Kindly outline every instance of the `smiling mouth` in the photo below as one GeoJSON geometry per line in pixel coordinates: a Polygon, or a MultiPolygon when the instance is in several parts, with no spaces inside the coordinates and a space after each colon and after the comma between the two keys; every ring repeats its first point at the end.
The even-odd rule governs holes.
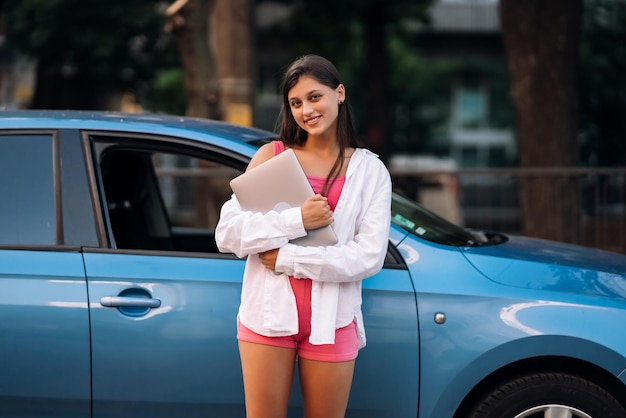
{"type": "Polygon", "coordinates": [[[320,120],[321,116],[317,116],[305,120],[305,124],[314,124],[318,122],[320,120]]]}

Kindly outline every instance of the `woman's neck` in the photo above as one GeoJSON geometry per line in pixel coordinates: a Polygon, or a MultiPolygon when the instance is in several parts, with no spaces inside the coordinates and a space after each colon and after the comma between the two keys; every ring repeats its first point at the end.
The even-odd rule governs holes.
{"type": "Polygon", "coordinates": [[[314,137],[308,136],[307,141],[303,144],[302,148],[308,152],[310,152],[322,158],[335,157],[339,154],[340,150],[340,146],[336,138],[332,139],[325,137],[314,137]]]}

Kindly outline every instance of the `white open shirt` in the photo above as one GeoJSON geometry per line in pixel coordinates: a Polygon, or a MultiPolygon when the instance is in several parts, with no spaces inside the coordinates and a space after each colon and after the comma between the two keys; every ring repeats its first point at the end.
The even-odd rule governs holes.
{"type": "Polygon", "coordinates": [[[388,247],[391,207],[391,180],[388,170],[376,155],[365,149],[359,148],[353,153],[348,166],[345,183],[333,215],[334,219],[333,227],[338,239],[337,245],[326,247],[306,247],[289,244],[291,240],[305,235],[300,208],[290,208],[280,213],[274,212],[263,214],[243,211],[234,195],[223,206],[215,234],[217,245],[221,252],[231,252],[241,258],[248,256],[244,273],[241,301],[238,317],[242,324],[258,334],[271,337],[298,334],[298,316],[295,298],[288,277],[312,279],[311,306],[312,310],[310,344],[334,344],[335,330],[348,325],[356,319],[360,348],[366,344],[361,307],[361,281],[379,272],[382,267],[388,247]],[[258,257],[252,255],[280,247],[274,272],[265,268],[258,257]]]}

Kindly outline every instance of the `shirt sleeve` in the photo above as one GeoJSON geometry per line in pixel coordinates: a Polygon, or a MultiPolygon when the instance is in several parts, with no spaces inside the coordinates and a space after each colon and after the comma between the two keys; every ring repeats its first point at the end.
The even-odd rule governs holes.
{"type": "Polygon", "coordinates": [[[276,271],[299,278],[307,278],[320,281],[345,282],[362,280],[379,272],[384,262],[388,248],[391,211],[391,180],[387,170],[381,168],[375,180],[368,175],[367,184],[375,183],[366,199],[361,202],[363,214],[355,227],[354,237],[343,245],[326,247],[308,247],[289,244],[280,247],[276,264],[276,271]]]}
{"type": "Polygon", "coordinates": [[[222,207],[219,220],[215,232],[215,238],[218,249],[222,252],[231,252],[241,258],[250,254],[254,254],[285,246],[289,241],[306,235],[302,219],[301,209],[297,207],[287,209],[281,212],[271,211],[264,214],[256,212],[244,211],[234,195],[222,207]]]}

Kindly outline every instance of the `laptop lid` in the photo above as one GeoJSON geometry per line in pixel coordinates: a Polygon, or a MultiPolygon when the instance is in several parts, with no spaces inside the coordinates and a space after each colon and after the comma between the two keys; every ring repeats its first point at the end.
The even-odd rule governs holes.
{"type": "MultiPolygon", "coordinates": [[[[266,213],[272,210],[279,212],[292,207],[299,207],[308,197],[313,196],[314,192],[293,150],[289,148],[283,152],[231,180],[230,185],[241,206],[245,210],[266,213]]],[[[333,245],[338,241],[331,225],[317,229],[308,231],[306,236],[291,241],[291,243],[304,246],[324,246],[333,245]]]]}

